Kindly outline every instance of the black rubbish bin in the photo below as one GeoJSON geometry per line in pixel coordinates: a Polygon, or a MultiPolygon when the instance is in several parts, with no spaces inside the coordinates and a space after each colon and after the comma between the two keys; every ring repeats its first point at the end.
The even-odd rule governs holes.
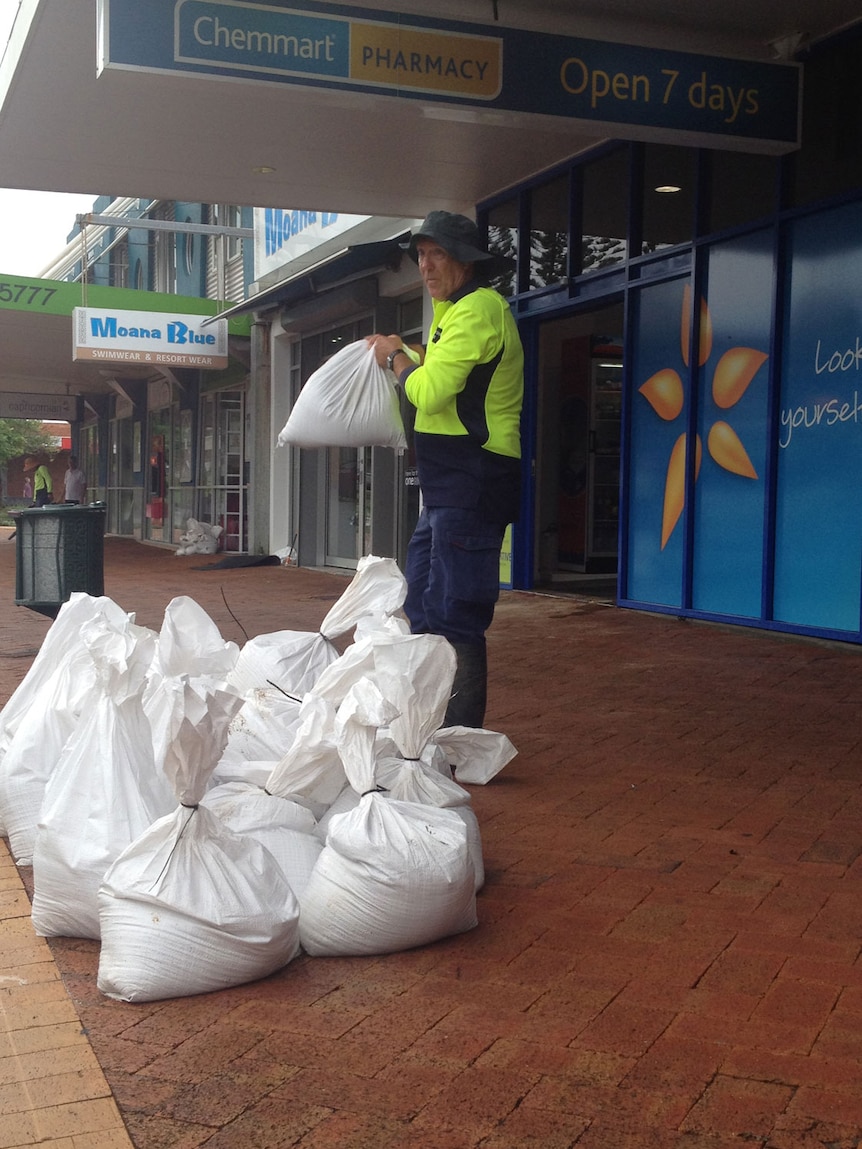
{"type": "Polygon", "coordinates": [[[27,509],[13,514],[16,526],[16,604],[55,618],[63,604],[77,591],[100,597],[104,592],[104,539],[106,508],[104,502],[85,505],[71,505],[59,504],[27,509]]]}

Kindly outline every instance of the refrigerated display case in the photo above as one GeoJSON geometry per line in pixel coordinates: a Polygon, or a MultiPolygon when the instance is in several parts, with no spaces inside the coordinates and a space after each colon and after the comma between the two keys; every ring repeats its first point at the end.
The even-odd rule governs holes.
{"type": "Polygon", "coordinates": [[[616,560],[618,548],[619,496],[620,482],[620,434],[622,379],[622,361],[602,358],[591,362],[588,523],[587,569],[597,569],[602,560],[616,560]]]}

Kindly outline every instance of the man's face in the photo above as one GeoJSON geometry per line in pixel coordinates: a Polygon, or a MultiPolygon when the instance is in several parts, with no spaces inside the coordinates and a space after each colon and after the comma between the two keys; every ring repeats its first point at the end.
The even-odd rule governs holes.
{"type": "Polygon", "coordinates": [[[447,300],[473,276],[473,263],[462,263],[456,260],[446,251],[431,240],[421,239],[415,243],[419,269],[431,298],[437,300],[447,300]]]}

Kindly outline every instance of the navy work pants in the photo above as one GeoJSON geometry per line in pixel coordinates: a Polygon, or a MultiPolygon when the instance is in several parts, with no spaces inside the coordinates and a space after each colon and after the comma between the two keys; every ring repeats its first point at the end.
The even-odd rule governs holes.
{"type": "Polygon", "coordinates": [[[404,574],[408,585],[404,609],[413,633],[441,634],[454,644],[484,644],[486,631],[492,620],[499,593],[499,562],[505,524],[490,523],[474,511],[457,508],[424,508],[408,547],[404,574]]]}

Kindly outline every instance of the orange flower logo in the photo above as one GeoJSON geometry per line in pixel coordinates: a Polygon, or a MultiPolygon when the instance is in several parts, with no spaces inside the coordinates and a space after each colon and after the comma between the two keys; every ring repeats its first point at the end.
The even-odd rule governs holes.
{"type": "MultiPolygon", "coordinates": [[[[725,352],[716,365],[712,380],[712,398],[717,407],[725,411],[739,402],[759,369],[768,358],[767,354],[748,347],[734,347],[725,352]]],[[[661,550],[665,548],[684,509],[687,433],[682,433],[672,448],[667,470],[663,505],[661,550]]],[[[707,435],[707,449],[714,462],[727,471],[749,479],[757,479],[757,473],[738,435],[726,420],[715,420],[707,435]]],[[[685,395],[682,378],[678,372],[665,367],[650,377],[639,389],[659,417],[670,423],[683,413],[685,395]]],[[[711,355],[713,340],[712,320],[706,300],[701,298],[699,318],[698,366],[703,367],[711,355]]],[[[687,284],[683,294],[680,335],[682,361],[687,368],[690,364],[690,339],[691,289],[687,284]]],[[[697,482],[702,459],[701,436],[695,435],[694,477],[697,482]]]]}

